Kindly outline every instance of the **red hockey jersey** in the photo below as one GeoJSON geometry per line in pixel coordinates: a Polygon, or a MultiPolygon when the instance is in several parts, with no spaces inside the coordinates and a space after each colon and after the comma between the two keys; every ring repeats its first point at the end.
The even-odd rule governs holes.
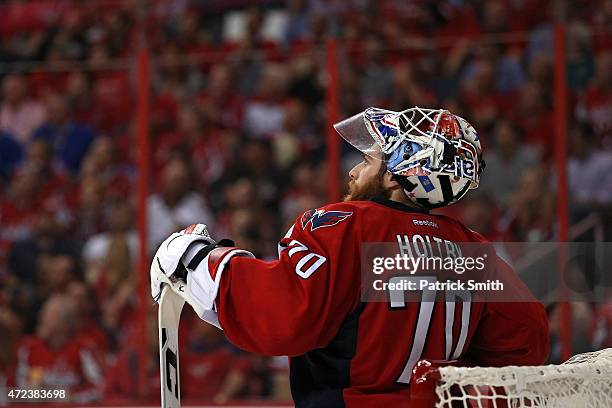
{"type": "Polygon", "coordinates": [[[16,372],[16,387],[24,389],[31,389],[36,388],[47,389],[58,388],[66,391],[68,400],[74,403],[90,403],[98,400],[102,397],[103,376],[101,358],[98,354],[95,346],[88,338],[81,335],[75,335],[59,349],[52,348],[43,340],[36,336],[28,336],[23,338],[18,349],[18,358],[16,372]]]}
{"type": "Polygon", "coordinates": [[[469,314],[462,314],[464,304],[459,302],[451,314],[450,326],[444,301],[422,307],[423,303],[409,302],[400,309],[381,302],[361,302],[361,246],[367,242],[395,242],[397,234],[434,234],[441,239],[457,242],[478,242],[484,239],[451,218],[432,214],[384,198],[370,201],[336,203],[301,215],[279,244],[279,260],[270,262],[246,257],[235,257],[224,267],[216,303],[219,321],[230,341],[248,351],[269,355],[290,355],[290,375],[292,394],[297,407],[355,407],[408,406],[411,368],[420,359],[443,360],[453,358],[484,366],[542,364],[548,355],[548,331],[545,311],[540,303],[469,303],[469,314]],[[427,325],[422,325],[423,314],[428,314],[427,325]]]}

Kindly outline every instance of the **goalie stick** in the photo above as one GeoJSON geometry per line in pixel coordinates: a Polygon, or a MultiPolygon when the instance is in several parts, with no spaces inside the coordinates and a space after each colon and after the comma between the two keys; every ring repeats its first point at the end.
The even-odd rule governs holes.
{"type": "Polygon", "coordinates": [[[185,302],[185,300],[172,290],[169,285],[164,285],[159,303],[158,317],[160,364],[161,396],[161,404],[162,408],[180,408],[180,387],[179,364],[178,335],[178,331],[181,312],[185,302]]]}

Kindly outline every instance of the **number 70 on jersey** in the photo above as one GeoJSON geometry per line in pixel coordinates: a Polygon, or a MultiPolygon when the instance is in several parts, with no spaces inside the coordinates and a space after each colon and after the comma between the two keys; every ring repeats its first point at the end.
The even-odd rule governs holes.
{"type": "MultiPolygon", "coordinates": [[[[406,384],[410,382],[412,368],[421,358],[427,337],[436,302],[437,291],[429,288],[435,287],[436,277],[432,276],[393,276],[388,283],[407,282],[414,282],[414,286],[418,287],[423,280],[433,285],[428,285],[422,290],[421,299],[418,309],[418,316],[412,339],[412,346],[403,370],[397,379],[398,383],[406,384]]],[[[445,291],[444,302],[445,314],[445,360],[457,360],[463,352],[468,333],[470,318],[472,296],[468,290],[458,290],[456,291],[445,291]],[[455,316],[455,309],[457,301],[463,302],[461,317],[461,328],[457,343],[453,346],[453,331],[455,316]]],[[[391,311],[407,309],[404,290],[389,290],[389,299],[391,311]]]]}

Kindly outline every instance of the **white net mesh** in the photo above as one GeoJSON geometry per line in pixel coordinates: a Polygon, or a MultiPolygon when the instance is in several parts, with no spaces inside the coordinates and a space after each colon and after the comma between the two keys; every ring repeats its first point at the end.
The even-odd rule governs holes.
{"type": "Polygon", "coordinates": [[[441,378],[436,387],[436,392],[438,399],[437,407],[480,407],[484,408],[529,407],[548,407],[565,408],[587,407],[608,408],[612,407],[612,348],[595,352],[577,355],[561,365],[533,366],[520,367],[510,366],[497,368],[467,367],[443,367],[439,368],[441,378]]]}

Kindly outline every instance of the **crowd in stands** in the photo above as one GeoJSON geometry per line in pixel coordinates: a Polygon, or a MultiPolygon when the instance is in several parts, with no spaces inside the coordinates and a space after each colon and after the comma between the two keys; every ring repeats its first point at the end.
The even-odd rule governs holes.
{"type": "MultiPolygon", "coordinates": [[[[146,43],[153,56],[151,69],[150,166],[147,251],[152,252],[170,233],[196,222],[206,222],[214,238],[229,237],[264,260],[276,257],[276,243],[299,214],[326,203],[326,42],[331,35],[339,40],[340,117],[347,117],[371,105],[399,110],[414,106],[443,107],[470,120],[484,144],[486,167],[480,188],[446,211],[492,240],[538,242],[556,239],[555,126],[553,88],[553,25],[558,12],[555,1],[300,0],[216,2],[152,0],[144,13],[140,2],[106,0],[83,2],[40,0],[0,2],[0,333],[0,383],[26,388],[68,387],[74,402],[144,400],[159,401],[159,378],[155,308],[138,304],[136,294],[139,244],[136,229],[137,160],[139,149],[136,116],[138,74],[135,68],[136,51],[146,43]],[[147,307],[149,332],[144,346],[136,323],[140,307],[147,307]]],[[[571,222],[578,222],[595,211],[609,215],[612,194],[612,0],[567,1],[568,177],[571,222]]],[[[226,342],[221,333],[186,313],[181,329],[183,397],[220,402],[244,398],[287,399],[287,362],[243,353],[226,342]]],[[[589,322],[580,335],[583,349],[612,347],[612,305],[583,303],[573,309],[576,321],[589,322]]],[[[359,159],[348,145],[342,145],[342,176],[359,159]]],[[[551,332],[557,338],[559,312],[551,307],[551,332]]],[[[553,347],[552,362],[559,359],[558,348],[553,347]]]]}

